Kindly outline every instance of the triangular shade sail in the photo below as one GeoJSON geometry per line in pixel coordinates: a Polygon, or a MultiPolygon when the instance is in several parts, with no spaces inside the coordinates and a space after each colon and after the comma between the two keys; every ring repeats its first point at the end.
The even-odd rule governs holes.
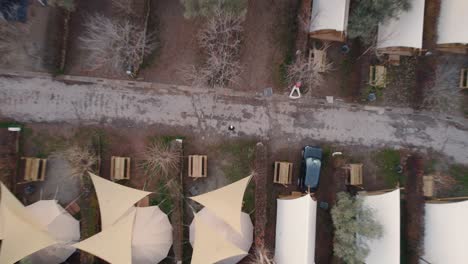
{"type": "Polygon", "coordinates": [[[248,253],[246,251],[242,250],[225,239],[217,232],[213,229],[199,217],[195,216],[195,236],[196,240],[194,242],[193,249],[193,253],[191,263],[194,264],[201,264],[216,263],[222,260],[236,256],[242,255],[246,255],[248,253]]]}
{"type": "Polygon", "coordinates": [[[250,176],[218,189],[204,194],[193,197],[191,199],[201,204],[210,210],[214,214],[231,226],[236,232],[240,233],[242,232],[241,225],[241,218],[243,197],[247,186],[252,176],[250,176]]]}
{"type": "Polygon", "coordinates": [[[104,230],[112,225],[123,215],[139,201],[143,198],[151,193],[131,188],[115,183],[93,174],[89,173],[95,187],[99,204],[101,215],[102,229],[104,230]]]}
{"type": "Polygon", "coordinates": [[[56,244],[53,238],[44,231],[40,229],[38,229],[36,225],[18,216],[5,205],[2,209],[2,215],[4,227],[4,236],[0,253],[0,263],[5,264],[12,264],[35,252],[50,246],[56,244]]]}
{"type": "Polygon", "coordinates": [[[77,248],[94,255],[112,264],[132,264],[132,252],[131,248],[132,238],[132,232],[136,209],[132,209],[116,223],[110,226],[106,229],[95,235],[74,245],[77,248]]]}

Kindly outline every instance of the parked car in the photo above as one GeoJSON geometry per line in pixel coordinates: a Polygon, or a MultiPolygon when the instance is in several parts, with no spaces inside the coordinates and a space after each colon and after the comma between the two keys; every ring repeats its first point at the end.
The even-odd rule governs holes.
{"type": "Polygon", "coordinates": [[[322,149],[319,147],[309,146],[305,146],[302,151],[302,163],[301,174],[299,178],[298,184],[301,191],[308,191],[312,192],[316,191],[318,186],[320,175],[321,166],[322,160],[322,149]]]}

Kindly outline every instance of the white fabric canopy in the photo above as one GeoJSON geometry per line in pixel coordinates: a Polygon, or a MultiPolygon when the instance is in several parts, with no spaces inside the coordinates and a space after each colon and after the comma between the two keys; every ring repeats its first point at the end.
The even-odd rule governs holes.
{"type": "Polygon", "coordinates": [[[42,200],[26,207],[26,209],[55,240],[58,241],[58,244],[43,249],[27,257],[32,263],[40,263],[57,264],[65,262],[75,251],[75,248],[70,245],[79,241],[80,237],[80,227],[79,222],[74,218],[58,204],[56,200],[42,200]]]}
{"type": "Polygon", "coordinates": [[[158,206],[153,206],[149,207],[136,207],[136,215],[133,229],[132,248],[132,264],[139,264],[158,263],[167,257],[169,251],[172,245],[173,240],[172,231],[172,227],[166,214],[160,210],[158,206]]]}
{"type": "Polygon", "coordinates": [[[403,11],[395,18],[390,19],[384,24],[380,24],[378,30],[378,35],[377,48],[404,47],[422,49],[423,35],[424,14],[425,0],[411,0],[411,8],[407,11],[403,11]]]}
{"type": "Polygon", "coordinates": [[[427,203],[425,206],[425,220],[424,243],[424,259],[431,263],[448,263],[459,264],[466,263],[468,259],[468,252],[467,248],[468,242],[468,227],[467,223],[468,217],[468,200],[463,202],[445,203],[427,203]]]}
{"type": "Polygon", "coordinates": [[[249,216],[242,212],[241,225],[242,235],[238,233],[229,225],[209,211],[206,207],[196,214],[193,221],[190,226],[190,241],[193,247],[192,264],[205,264],[209,263],[226,264],[235,264],[247,256],[253,240],[253,226],[249,216]]]}
{"type": "Polygon", "coordinates": [[[241,218],[243,198],[246,188],[252,176],[249,176],[226,186],[204,194],[193,197],[191,199],[201,204],[206,208],[207,208],[215,215],[231,226],[236,231],[240,233],[241,231],[241,218]]]}
{"type": "Polygon", "coordinates": [[[74,245],[77,248],[94,255],[113,264],[132,264],[132,233],[136,209],[130,209],[127,214],[123,216],[114,224],[105,229],[99,233],[74,245]]]}
{"type": "Polygon", "coordinates": [[[365,262],[368,264],[395,264],[400,263],[400,190],[396,188],[396,190],[382,194],[370,195],[366,195],[363,197],[364,201],[364,205],[369,207],[374,210],[376,220],[383,226],[383,234],[381,238],[377,240],[372,240],[368,241],[370,252],[365,262]]]}
{"type": "Polygon", "coordinates": [[[312,10],[311,20],[309,32],[314,32],[320,30],[334,30],[344,32],[346,32],[348,22],[349,6],[349,0],[314,0],[312,10]]]}
{"type": "Polygon", "coordinates": [[[12,264],[22,259],[31,254],[48,247],[57,243],[40,225],[29,213],[25,208],[3,184],[1,184],[2,198],[0,208],[2,218],[0,224],[2,225],[3,233],[3,239],[0,252],[0,263],[8,264],[12,264]]]}
{"type": "Polygon", "coordinates": [[[298,264],[310,264],[314,263],[315,253],[316,225],[316,218],[317,202],[312,199],[309,194],[302,197],[294,199],[277,199],[276,241],[275,252],[275,260],[277,264],[287,264],[291,263],[298,264]]]}
{"type": "Polygon", "coordinates": [[[102,229],[105,229],[109,227],[113,224],[123,215],[139,201],[151,193],[124,186],[105,179],[96,175],[89,173],[93,182],[94,187],[95,187],[100,209],[101,215],[102,229]]]}
{"type": "Polygon", "coordinates": [[[442,0],[441,2],[440,13],[438,21],[438,37],[437,44],[450,44],[457,43],[468,44],[468,30],[465,28],[468,24],[468,0],[442,0]]]}

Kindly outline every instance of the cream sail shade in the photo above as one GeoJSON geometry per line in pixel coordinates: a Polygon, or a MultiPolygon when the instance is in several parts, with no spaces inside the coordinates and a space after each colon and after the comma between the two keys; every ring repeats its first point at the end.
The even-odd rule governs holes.
{"type": "Polygon", "coordinates": [[[251,177],[251,175],[226,186],[204,194],[193,197],[191,199],[201,204],[206,208],[207,208],[215,215],[220,218],[232,227],[236,232],[241,233],[241,218],[243,199],[244,194],[251,177]]]}
{"type": "Polygon", "coordinates": [[[64,262],[77,250],[70,245],[79,241],[80,239],[80,228],[79,221],[74,218],[58,204],[56,200],[42,200],[26,207],[26,209],[40,224],[58,243],[58,244],[51,246],[34,253],[26,258],[26,259],[31,261],[31,263],[38,263],[59,264],[64,262]]]}
{"type": "Polygon", "coordinates": [[[151,193],[127,187],[110,181],[91,173],[89,173],[95,187],[101,214],[102,230],[108,228],[112,225],[123,215],[139,201],[143,198],[151,193]]]}
{"type": "Polygon", "coordinates": [[[220,234],[209,226],[209,223],[204,222],[203,220],[196,216],[195,216],[194,220],[195,230],[195,240],[193,243],[193,253],[191,263],[194,264],[205,264],[218,263],[223,260],[233,257],[239,256],[243,256],[247,255],[247,252],[239,248],[227,240],[220,234]]]}
{"type": "Polygon", "coordinates": [[[89,238],[74,245],[73,246],[96,256],[112,264],[132,264],[132,233],[136,210],[132,209],[117,222],[113,225],[110,226],[99,233],[89,238]]]}
{"type": "Polygon", "coordinates": [[[467,13],[468,9],[468,1],[464,0],[444,0],[440,2],[440,12],[438,20],[438,30],[437,35],[438,37],[437,44],[468,44],[468,30],[466,30],[466,26],[468,23],[468,17],[467,13]]]}
{"type": "Polygon", "coordinates": [[[315,257],[316,224],[317,204],[308,194],[302,197],[294,199],[277,199],[277,205],[276,237],[275,256],[275,263],[280,264],[287,264],[291,263],[300,264],[313,264],[315,257]]]}
{"type": "Polygon", "coordinates": [[[397,17],[390,19],[383,24],[379,24],[378,31],[377,48],[401,48],[401,47],[421,49],[423,40],[424,11],[425,7],[425,0],[410,0],[411,8],[407,11],[401,11],[397,17]]]}
{"type": "Polygon", "coordinates": [[[466,247],[468,244],[468,227],[466,221],[468,218],[468,200],[462,202],[440,203],[426,203],[425,210],[424,251],[424,259],[430,263],[466,263],[468,258],[468,251],[466,247]]]}
{"type": "Polygon", "coordinates": [[[173,240],[172,229],[168,216],[160,210],[158,206],[152,206],[148,207],[137,207],[135,220],[133,228],[132,247],[132,264],[139,264],[158,263],[167,257],[169,251],[172,245],[173,240]]]}
{"type": "Polygon", "coordinates": [[[370,252],[365,262],[371,264],[375,263],[384,264],[400,264],[400,190],[396,188],[396,190],[380,194],[370,195],[363,195],[363,204],[374,210],[375,218],[383,227],[383,234],[380,239],[367,241],[369,246],[370,252]]]}
{"type": "MultiPolygon", "coordinates": [[[[242,212],[241,221],[241,227],[242,231],[240,234],[233,229],[232,227],[209,211],[210,210],[206,208],[204,208],[196,214],[196,218],[206,224],[213,230],[227,241],[234,245],[243,251],[248,252],[252,244],[253,240],[253,225],[250,218],[248,214],[242,212]]],[[[220,264],[233,264],[237,263],[244,258],[248,254],[244,254],[227,258],[216,263],[220,264]]],[[[190,226],[190,242],[193,247],[197,239],[196,235],[196,228],[195,221],[193,221],[190,226]]]]}
{"type": "Polygon", "coordinates": [[[31,254],[48,247],[57,243],[49,234],[43,230],[37,228],[37,224],[32,224],[31,221],[28,221],[17,215],[6,206],[2,206],[2,214],[4,229],[4,238],[2,242],[2,246],[0,252],[0,263],[5,264],[12,264],[17,262],[31,254]]]}

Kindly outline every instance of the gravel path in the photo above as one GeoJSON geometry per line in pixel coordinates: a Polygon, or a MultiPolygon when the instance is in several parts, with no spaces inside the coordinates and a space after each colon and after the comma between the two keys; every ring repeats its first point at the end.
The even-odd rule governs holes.
{"type": "Polygon", "coordinates": [[[193,129],[194,133],[200,133],[208,137],[212,135],[229,135],[228,125],[235,125],[238,136],[253,136],[268,139],[296,140],[308,139],[368,146],[386,146],[395,147],[408,146],[425,149],[433,149],[454,158],[455,162],[468,163],[468,123],[466,119],[462,119],[457,122],[445,121],[427,113],[415,114],[410,109],[393,109],[387,112],[382,108],[362,107],[339,103],[324,106],[309,98],[292,102],[285,96],[276,95],[268,98],[248,96],[244,93],[196,89],[166,85],[153,85],[153,89],[141,88],[128,88],[114,84],[113,86],[92,83],[76,85],[70,85],[47,78],[0,78],[0,114],[23,122],[63,122],[89,124],[122,122],[129,126],[142,126],[149,124],[161,124],[178,128],[193,129]]]}

